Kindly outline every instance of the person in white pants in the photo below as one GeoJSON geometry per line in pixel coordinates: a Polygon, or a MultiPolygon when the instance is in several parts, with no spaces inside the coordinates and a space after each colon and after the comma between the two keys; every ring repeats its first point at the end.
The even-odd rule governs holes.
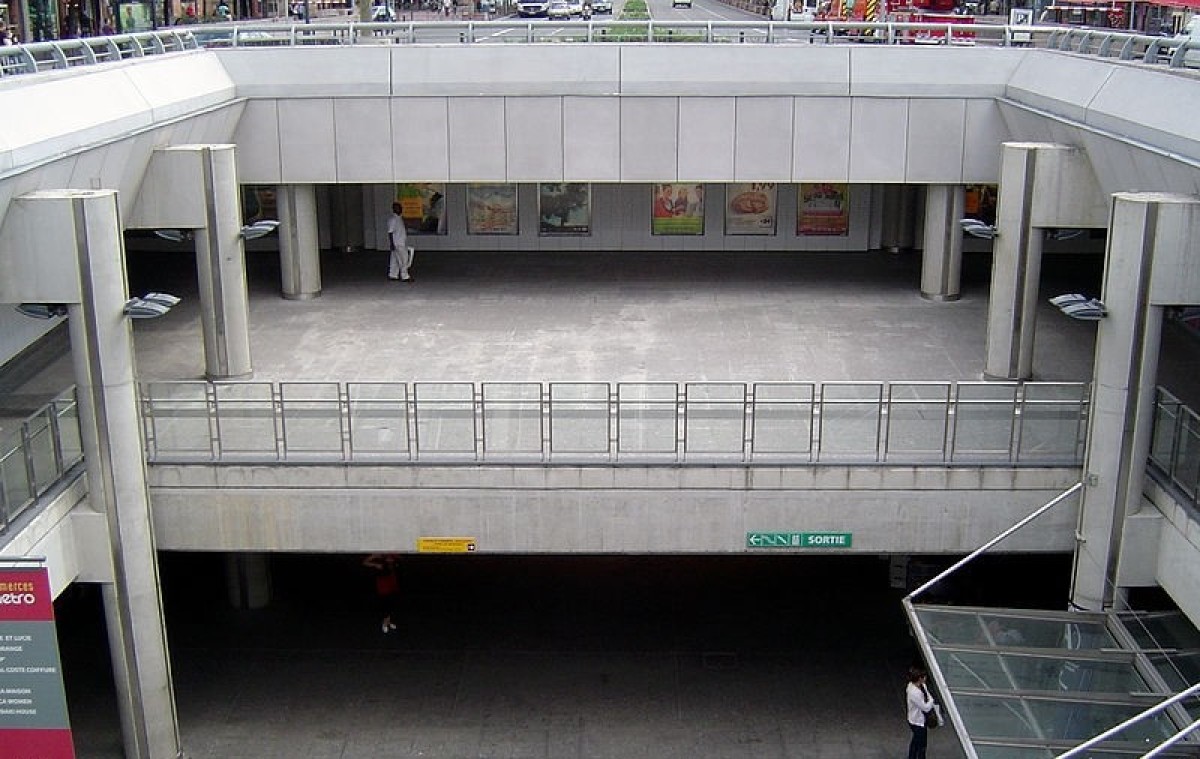
{"type": "Polygon", "coordinates": [[[414,250],[407,245],[407,232],[401,212],[402,207],[398,201],[392,204],[392,213],[388,221],[387,232],[390,248],[388,275],[389,280],[399,280],[410,283],[415,281],[410,275],[409,270],[412,264],[414,250]]]}

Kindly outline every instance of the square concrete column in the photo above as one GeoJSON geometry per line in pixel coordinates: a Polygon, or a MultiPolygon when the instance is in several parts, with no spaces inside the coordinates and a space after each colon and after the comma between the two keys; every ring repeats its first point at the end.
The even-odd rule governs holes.
{"type": "Polygon", "coordinates": [[[122,232],[116,192],[63,190],[34,193],[13,200],[0,240],[0,302],[66,303],[67,307],[90,506],[105,514],[108,529],[113,581],[103,587],[109,638],[126,756],[130,759],[175,759],[179,754],[179,736],[163,616],[155,543],[146,478],[131,328],[124,310],[128,297],[122,232]]]}
{"type": "Polygon", "coordinates": [[[1111,607],[1118,595],[1117,570],[1123,548],[1125,517],[1139,510],[1143,495],[1143,483],[1150,447],[1164,304],[1200,302],[1200,272],[1194,262],[1200,253],[1200,198],[1152,193],[1120,193],[1113,196],[1102,299],[1108,315],[1098,323],[1090,421],[1084,466],[1085,486],[1081,502],[1071,596],[1073,606],[1092,611],[1111,607]]]}
{"type": "Polygon", "coordinates": [[[959,222],[963,215],[965,191],[962,185],[932,185],[927,188],[921,282],[921,294],[923,298],[936,301],[957,301],[961,297],[962,232],[959,222]]]}
{"type": "Polygon", "coordinates": [[[282,280],[282,294],[285,299],[304,300],[319,297],[322,289],[319,252],[316,194],[314,185],[281,185],[276,188],[277,205],[280,217],[279,237],[282,280]]]}

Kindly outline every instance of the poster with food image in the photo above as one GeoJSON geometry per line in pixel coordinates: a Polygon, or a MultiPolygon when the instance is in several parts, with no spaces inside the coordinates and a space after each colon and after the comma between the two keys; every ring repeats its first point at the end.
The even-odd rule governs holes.
{"type": "Polygon", "coordinates": [[[730,235],[774,235],[776,231],[776,183],[728,183],[726,188],[725,234],[730,235]]]}
{"type": "Polygon", "coordinates": [[[518,235],[517,192],[517,185],[511,184],[472,183],[467,185],[467,211],[468,235],[518,235]]]}
{"type": "Polygon", "coordinates": [[[591,185],[587,183],[539,183],[538,188],[539,236],[590,236],[591,216],[591,185]]]}
{"type": "Polygon", "coordinates": [[[844,183],[801,183],[797,197],[797,234],[803,236],[849,236],[849,218],[848,185],[844,183]]]}
{"type": "Polygon", "coordinates": [[[401,183],[396,186],[396,200],[401,204],[401,212],[407,231],[412,234],[439,235],[446,235],[446,218],[445,183],[401,183]]]}
{"type": "Polygon", "coordinates": [[[652,187],[652,235],[704,235],[704,186],[700,184],[672,183],[655,183],[652,187]]]}

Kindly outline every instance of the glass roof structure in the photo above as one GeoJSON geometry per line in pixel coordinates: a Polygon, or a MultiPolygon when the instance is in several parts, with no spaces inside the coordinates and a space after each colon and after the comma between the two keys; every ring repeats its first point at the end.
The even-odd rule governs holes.
{"type": "MultiPolygon", "coordinates": [[[[1200,633],[1181,612],[1066,612],[911,604],[908,612],[945,708],[968,757],[984,759],[1048,759],[1062,754],[1200,683],[1200,633]]],[[[1110,759],[1147,756],[1200,758],[1200,696],[1193,696],[1136,720],[1107,739],[1077,756],[1110,759]]]]}

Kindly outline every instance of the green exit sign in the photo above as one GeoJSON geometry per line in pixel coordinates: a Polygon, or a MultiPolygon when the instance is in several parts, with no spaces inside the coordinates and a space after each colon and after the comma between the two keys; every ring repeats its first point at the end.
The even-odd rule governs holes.
{"type": "Polygon", "coordinates": [[[852,533],[824,532],[746,532],[746,548],[797,548],[801,549],[824,548],[852,548],[852,533]]]}

